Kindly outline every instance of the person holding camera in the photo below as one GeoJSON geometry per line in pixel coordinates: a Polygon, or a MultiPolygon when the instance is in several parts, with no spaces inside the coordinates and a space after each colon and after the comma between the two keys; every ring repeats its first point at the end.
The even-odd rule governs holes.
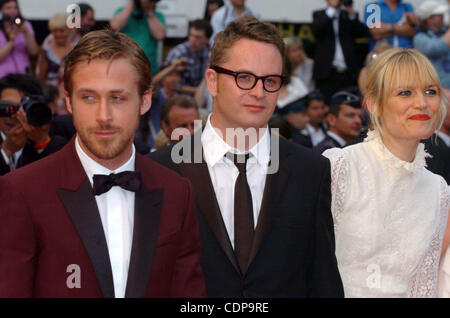
{"type": "Polygon", "coordinates": [[[66,142],[64,138],[57,136],[49,138],[49,132],[52,116],[50,108],[43,102],[42,89],[38,81],[30,75],[22,74],[10,74],[0,79],[0,175],[3,175],[13,170],[40,159],[62,148],[66,142]]]}
{"type": "Polygon", "coordinates": [[[181,86],[180,91],[187,94],[194,95],[201,82],[208,65],[208,59],[210,50],[209,41],[213,31],[211,26],[208,21],[199,19],[189,22],[188,40],[176,46],[170,50],[164,63],[164,66],[168,66],[182,57],[185,57],[183,65],[185,69],[181,72],[181,86]]]}
{"type": "Polygon", "coordinates": [[[125,7],[117,9],[113,18],[109,21],[111,29],[116,31],[120,31],[135,40],[144,51],[152,66],[152,74],[155,74],[159,69],[158,42],[163,40],[166,36],[166,24],[164,15],[156,10],[156,3],[160,0],[130,0],[128,4],[125,7]]]}
{"type": "Polygon", "coordinates": [[[34,37],[34,31],[30,22],[24,20],[19,11],[17,0],[0,0],[0,11],[1,15],[0,28],[0,78],[11,73],[30,73],[29,67],[30,67],[29,55],[36,55],[38,50],[38,46],[34,37]]]}
{"type": "Polygon", "coordinates": [[[352,1],[330,0],[326,0],[327,4],[327,8],[313,12],[313,21],[311,27],[316,40],[316,46],[314,58],[314,62],[313,77],[316,83],[316,86],[325,97],[326,102],[328,103],[332,95],[343,88],[356,85],[357,81],[357,77],[362,64],[357,54],[358,50],[355,39],[366,36],[366,28],[358,19],[358,14],[353,8],[352,1]]]}

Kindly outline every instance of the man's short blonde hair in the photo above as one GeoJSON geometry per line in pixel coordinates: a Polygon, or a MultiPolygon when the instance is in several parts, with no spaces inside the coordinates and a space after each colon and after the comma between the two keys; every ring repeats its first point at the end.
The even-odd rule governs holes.
{"type": "MultiPolygon", "coordinates": [[[[115,31],[105,29],[105,30],[92,31],[83,36],[76,46],[68,55],[65,60],[64,79],[64,87],[71,97],[72,93],[72,77],[76,65],[84,62],[88,63],[93,60],[105,60],[111,62],[120,58],[125,58],[134,66],[138,79],[138,91],[141,97],[146,92],[151,89],[151,82],[152,80],[150,63],[144,52],[136,42],[125,34],[115,31]]],[[[131,80],[128,78],[124,78],[124,81],[131,80]]]]}
{"type": "Polygon", "coordinates": [[[423,87],[433,84],[437,86],[440,99],[440,103],[437,118],[435,130],[440,128],[446,115],[447,109],[447,101],[445,97],[442,93],[442,89],[439,77],[435,69],[426,56],[414,49],[391,48],[383,52],[374,60],[368,65],[368,70],[364,103],[368,106],[373,127],[381,133],[383,133],[381,118],[383,114],[383,108],[394,89],[401,83],[406,87],[408,86],[415,87],[418,79],[423,87]]]}

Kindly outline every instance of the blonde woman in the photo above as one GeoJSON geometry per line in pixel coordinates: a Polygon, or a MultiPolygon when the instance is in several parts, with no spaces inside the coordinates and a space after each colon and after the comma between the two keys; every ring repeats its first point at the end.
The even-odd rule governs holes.
{"type": "Polygon", "coordinates": [[[364,142],[341,149],[336,148],[325,151],[323,155],[330,159],[332,172],[332,211],[335,224],[336,244],[336,254],[346,297],[437,297],[437,276],[443,237],[446,230],[450,196],[447,184],[442,177],[434,174],[425,168],[426,151],[419,140],[429,138],[445,119],[446,107],[437,73],[427,58],[416,50],[395,48],[382,53],[369,65],[366,88],[365,103],[370,113],[374,129],[370,131],[364,142]]]}
{"type": "Polygon", "coordinates": [[[290,36],[284,38],[286,53],[286,57],[290,64],[293,72],[292,76],[298,76],[305,85],[309,93],[315,89],[314,81],[312,78],[314,62],[312,59],[308,58],[303,48],[302,41],[297,37],[290,36]]]}
{"type": "Polygon", "coordinates": [[[76,42],[73,37],[72,30],[67,27],[66,23],[67,19],[67,15],[63,13],[57,13],[49,20],[48,24],[51,34],[51,41],[45,41],[38,59],[38,65],[37,76],[41,83],[42,84],[46,84],[58,86],[59,72],[59,68],[62,60],[72,49],[75,46],[76,42]]]}

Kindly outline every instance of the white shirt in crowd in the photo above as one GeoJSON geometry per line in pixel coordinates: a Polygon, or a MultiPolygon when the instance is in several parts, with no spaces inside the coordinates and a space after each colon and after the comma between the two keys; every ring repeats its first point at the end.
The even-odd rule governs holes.
{"type": "Polygon", "coordinates": [[[330,137],[334,139],[341,147],[344,147],[346,145],[346,141],[338,135],[334,133],[333,132],[328,130],[327,133],[330,137]]]}
{"type": "Polygon", "coordinates": [[[325,138],[325,134],[324,131],[320,127],[316,129],[311,125],[308,122],[305,127],[301,132],[302,134],[310,136],[313,147],[314,147],[318,144],[325,138]]]}
{"type": "MultiPolygon", "coordinates": [[[[118,186],[114,186],[109,191],[95,197],[104,231],[108,248],[113,277],[115,298],[124,298],[126,289],[128,270],[129,266],[132,243],[134,219],[134,213],[135,193],[124,189],[118,186]]],[[[92,159],[83,151],[79,144],[78,137],[76,137],[75,145],[78,156],[90,182],[93,186],[93,174],[100,174],[108,175],[111,173],[119,173],[125,171],[135,171],[135,149],[133,144],[132,154],[130,158],[124,165],[113,171],[109,170],[92,159]]]]}
{"type": "Polygon", "coordinates": [[[333,26],[335,38],[335,52],[332,65],[336,68],[340,70],[346,70],[347,66],[345,60],[342,47],[340,43],[339,34],[339,19],[340,9],[337,9],[332,7],[328,7],[325,12],[330,19],[332,19],[333,26]]]}
{"type": "MultiPolygon", "coordinates": [[[[234,152],[239,154],[243,154],[230,146],[222,139],[211,125],[209,117],[201,137],[202,144],[204,152],[204,158],[207,164],[212,183],[225,226],[233,248],[234,248],[234,191],[235,183],[239,173],[238,169],[233,162],[224,156],[228,152],[234,152]]],[[[256,227],[261,205],[265,184],[267,170],[270,157],[270,140],[267,126],[266,132],[259,141],[249,152],[251,155],[247,162],[246,169],[247,178],[252,196],[252,200],[254,221],[254,227],[256,227]]]]}
{"type": "MultiPolygon", "coordinates": [[[[225,5],[216,10],[213,14],[211,18],[211,25],[213,29],[213,34],[211,38],[211,45],[216,34],[224,30],[227,24],[238,19],[239,17],[233,6],[230,4],[225,4],[225,5]]],[[[246,15],[251,15],[260,20],[260,14],[255,11],[251,8],[245,7],[243,13],[242,11],[241,17],[248,16],[246,15]]]]}

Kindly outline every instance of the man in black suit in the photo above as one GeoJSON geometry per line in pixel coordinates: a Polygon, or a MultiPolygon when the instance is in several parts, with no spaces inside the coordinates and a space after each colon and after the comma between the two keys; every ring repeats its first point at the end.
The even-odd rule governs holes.
{"type": "Polygon", "coordinates": [[[191,180],[194,185],[202,248],[201,262],[209,297],[343,297],[343,289],[334,252],[335,247],[333,225],[330,207],[330,165],[327,159],[283,139],[268,131],[268,122],[275,108],[279,90],[282,84],[284,45],[276,27],[249,17],[232,22],[216,36],[206,76],[209,91],[213,97],[214,109],[203,130],[171,147],[167,147],[151,154],[151,158],[165,165],[191,180]]]}
{"type": "MultiPolygon", "coordinates": [[[[3,175],[13,170],[40,159],[62,148],[66,142],[64,138],[57,136],[49,137],[50,122],[44,124],[40,126],[34,126],[29,123],[23,109],[19,109],[19,111],[7,117],[0,117],[0,175],[3,175]]],[[[0,79],[0,101],[16,106],[20,104],[23,97],[33,95],[43,95],[41,86],[38,81],[29,75],[19,74],[10,74],[0,79]]],[[[51,121],[51,113],[49,108],[49,118],[51,121]]]]}
{"type": "Polygon", "coordinates": [[[362,63],[361,59],[358,55],[358,49],[356,45],[355,39],[361,37],[367,36],[366,28],[358,19],[358,13],[353,9],[351,5],[342,5],[342,0],[326,0],[328,7],[324,10],[313,11],[313,21],[311,27],[316,40],[313,76],[319,89],[325,96],[326,103],[329,103],[331,96],[341,88],[357,84],[357,77],[362,63]]]}

